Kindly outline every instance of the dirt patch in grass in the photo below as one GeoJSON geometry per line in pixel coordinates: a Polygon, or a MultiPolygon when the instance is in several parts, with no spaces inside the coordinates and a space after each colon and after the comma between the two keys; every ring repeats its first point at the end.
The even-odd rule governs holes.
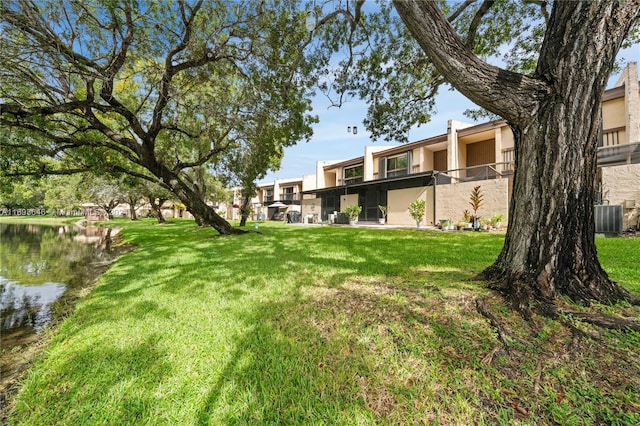
{"type": "MultiPolygon", "coordinates": [[[[604,331],[567,319],[558,321],[537,317],[532,325],[506,307],[499,296],[485,295],[484,301],[506,331],[503,341],[487,319],[474,309],[479,292],[443,290],[429,286],[414,286],[371,280],[349,282],[338,288],[316,293],[292,315],[316,329],[323,339],[346,339],[351,349],[371,367],[356,379],[361,403],[382,422],[495,423],[509,423],[515,420],[548,424],[632,424],[640,421],[640,367],[637,352],[640,334],[628,331],[604,331]]],[[[618,309],[628,315],[640,316],[640,309],[624,305],[618,309]]],[[[325,368],[331,368],[332,359],[328,359],[325,368]]]]}

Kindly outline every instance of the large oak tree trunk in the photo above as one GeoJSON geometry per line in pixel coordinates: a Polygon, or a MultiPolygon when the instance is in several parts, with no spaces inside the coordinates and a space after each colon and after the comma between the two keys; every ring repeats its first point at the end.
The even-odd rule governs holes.
{"type": "Polygon", "coordinates": [[[586,305],[592,300],[608,303],[630,298],[628,292],[611,281],[599,263],[596,250],[594,217],[597,140],[601,123],[601,100],[612,65],[622,39],[613,4],[604,2],[600,5],[593,3],[556,5],[549,24],[535,76],[550,83],[552,90],[544,99],[529,121],[512,125],[516,151],[516,169],[508,230],[504,247],[497,261],[483,273],[498,288],[505,291],[522,312],[526,312],[529,300],[538,300],[549,312],[553,312],[553,301],[559,293],[586,305]]]}
{"type": "Polygon", "coordinates": [[[452,85],[475,103],[505,118],[513,129],[516,153],[516,169],[506,242],[497,261],[481,274],[509,297],[523,313],[528,313],[529,302],[536,301],[550,313],[554,312],[554,299],[561,294],[583,303],[595,300],[608,303],[630,298],[629,294],[610,280],[598,261],[595,243],[595,228],[593,215],[597,138],[601,117],[601,98],[618,51],[626,35],[640,16],[640,3],[632,0],[613,0],[593,2],[554,2],[535,75],[531,77],[503,70],[482,61],[460,40],[434,2],[395,0],[394,4],[402,19],[433,63],[452,85]]]}
{"type": "Polygon", "coordinates": [[[610,280],[598,261],[595,243],[595,229],[593,213],[595,194],[597,131],[600,121],[600,93],[591,93],[576,80],[575,89],[583,92],[568,106],[558,98],[543,105],[542,110],[526,128],[512,126],[516,143],[517,168],[515,172],[509,224],[504,247],[497,261],[483,273],[483,277],[493,281],[493,287],[505,292],[521,311],[526,311],[530,301],[538,300],[548,312],[553,312],[553,301],[560,293],[578,302],[587,303],[592,300],[609,303],[628,298],[629,294],[610,280]]]}

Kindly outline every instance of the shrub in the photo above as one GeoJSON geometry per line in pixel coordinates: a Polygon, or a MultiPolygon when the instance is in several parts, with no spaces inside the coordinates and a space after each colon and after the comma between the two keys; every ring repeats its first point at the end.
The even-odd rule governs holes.
{"type": "Polygon", "coordinates": [[[344,213],[348,216],[351,221],[353,221],[357,220],[360,213],[361,213],[362,207],[358,205],[350,205],[345,208],[344,213]]]}
{"type": "Polygon", "coordinates": [[[426,208],[426,201],[421,199],[415,199],[409,206],[409,212],[413,219],[417,222],[421,222],[425,214],[426,208]]]}

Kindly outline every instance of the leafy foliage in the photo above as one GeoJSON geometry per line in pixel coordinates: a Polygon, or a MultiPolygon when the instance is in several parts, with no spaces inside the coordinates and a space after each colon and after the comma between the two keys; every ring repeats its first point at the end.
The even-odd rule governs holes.
{"type": "Polygon", "coordinates": [[[409,208],[409,212],[412,218],[418,222],[423,220],[424,216],[426,212],[426,201],[422,199],[416,199],[410,203],[409,208]]]}
{"type": "Polygon", "coordinates": [[[470,204],[474,212],[474,216],[477,216],[477,211],[482,207],[483,203],[483,196],[481,188],[481,185],[476,185],[473,189],[470,195],[470,200],[469,204],[470,204]]]}
{"type": "Polygon", "coordinates": [[[349,220],[353,221],[357,220],[362,210],[362,207],[356,204],[353,205],[345,206],[344,213],[348,216],[349,220]]]}
{"type": "Polygon", "coordinates": [[[117,173],[121,172],[157,183],[172,191],[200,217],[216,223],[220,232],[228,231],[228,224],[205,205],[199,196],[191,170],[223,164],[240,152],[259,146],[260,150],[251,154],[256,160],[249,163],[254,177],[264,174],[269,167],[278,168],[283,147],[310,137],[314,117],[309,114],[313,84],[317,81],[312,54],[308,60],[303,51],[309,35],[304,27],[305,12],[293,1],[241,2],[201,1],[136,3],[131,1],[116,3],[104,0],[34,3],[18,0],[4,3],[0,8],[3,19],[0,71],[3,75],[1,124],[2,164],[7,175],[69,174],[86,171],[117,173]]]}

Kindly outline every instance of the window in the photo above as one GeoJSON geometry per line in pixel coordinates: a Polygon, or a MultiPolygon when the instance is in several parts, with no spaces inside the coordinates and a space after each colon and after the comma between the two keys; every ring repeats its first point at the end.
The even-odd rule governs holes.
{"type": "Polygon", "coordinates": [[[386,170],[386,177],[391,177],[400,176],[408,174],[408,154],[406,153],[399,156],[393,157],[387,159],[386,170]]]}
{"type": "Polygon", "coordinates": [[[354,183],[363,182],[363,166],[361,163],[360,165],[349,167],[344,168],[343,175],[344,173],[344,177],[343,181],[345,185],[354,183]]]}
{"type": "Polygon", "coordinates": [[[294,200],[294,187],[284,187],[283,190],[282,198],[283,200],[287,200],[289,201],[294,200]]]}
{"type": "Polygon", "coordinates": [[[265,202],[274,201],[274,190],[272,189],[265,189],[264,192],[264,200],[265,202]]]}

